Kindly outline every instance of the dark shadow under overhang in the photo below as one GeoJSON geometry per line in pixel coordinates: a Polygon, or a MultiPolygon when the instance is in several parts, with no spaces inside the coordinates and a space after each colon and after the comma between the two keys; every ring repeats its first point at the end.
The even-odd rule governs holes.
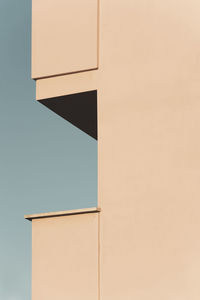
{"type": "Polygon", "coordinates": [[[97,131],[97,90],[92,90],[94,91],[90,91],[74,94],[56,97],[44,99],[37,101],[44,105],[57,114],[92,137],[96,139],[98,138],[97,131]]]}

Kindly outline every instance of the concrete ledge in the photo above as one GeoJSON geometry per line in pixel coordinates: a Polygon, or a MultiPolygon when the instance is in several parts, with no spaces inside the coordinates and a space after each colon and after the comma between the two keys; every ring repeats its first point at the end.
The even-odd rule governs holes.
{"type": "Polygon", "coordinates": [[[32,221],[32,219],[46,218],[55,217],[71,215],[81,214],[92,213],[97,213],[101,211],[101,209],[96,207],[93,207],[91,208],[78,209],[72,210],[60,211],[56,212],[42,213],[38,214],[24,215],[24,218],[30,221],[32,221]]]}

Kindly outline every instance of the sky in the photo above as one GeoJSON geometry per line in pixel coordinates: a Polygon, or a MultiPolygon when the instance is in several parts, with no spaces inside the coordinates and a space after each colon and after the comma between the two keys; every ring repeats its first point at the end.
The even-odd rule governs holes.
{"type": "Polygon", "coordinates": [[[71,209],[93,207],[97,205],[97,141],[52,112],[35,100],[35,83],[31,78],[31,0],[0,0],[0,299],[9,300],[24,300],[31,299],[31,222],[24,220],[24,214],[38,213],[71,209]]]}

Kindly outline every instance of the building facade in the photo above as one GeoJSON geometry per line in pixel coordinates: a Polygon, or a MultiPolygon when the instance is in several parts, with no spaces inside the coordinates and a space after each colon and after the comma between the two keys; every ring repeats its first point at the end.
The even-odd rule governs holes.
{"type": "Polygon", "coordinates": [[[25,218],[32,220],[33,236],[33,261],[32,286],[33,300],[55,299],[86,300],[120,300],[124,299],[157,300],[197,300],[200,296],[200,239],[199,199],[200,193],[200,143],[198,138],[200,130],[200,22],[199,17],[200,5],[198,1],[123,0],[33,0],[32,23],[32,76],[36,81],[36,99],[68,121],[98,140],[98,207],[94,208],[30,215],[25,218]]]}

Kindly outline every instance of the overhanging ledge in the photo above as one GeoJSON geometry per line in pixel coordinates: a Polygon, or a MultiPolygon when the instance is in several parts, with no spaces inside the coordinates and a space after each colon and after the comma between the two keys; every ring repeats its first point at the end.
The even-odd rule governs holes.
{"type": "Polygon", "coordinates": [[[60,211],[56,212],[42,213],[38,214],[24,215],[24,218],[30,221],[34,220],[32,219],[46,218],[55,217],[71,215],[83,214],[90,213],[98,213],[102,210],[101,209],[96,207],[93,207],[91,208],[78,209],[72,210],[60,211]]]}

